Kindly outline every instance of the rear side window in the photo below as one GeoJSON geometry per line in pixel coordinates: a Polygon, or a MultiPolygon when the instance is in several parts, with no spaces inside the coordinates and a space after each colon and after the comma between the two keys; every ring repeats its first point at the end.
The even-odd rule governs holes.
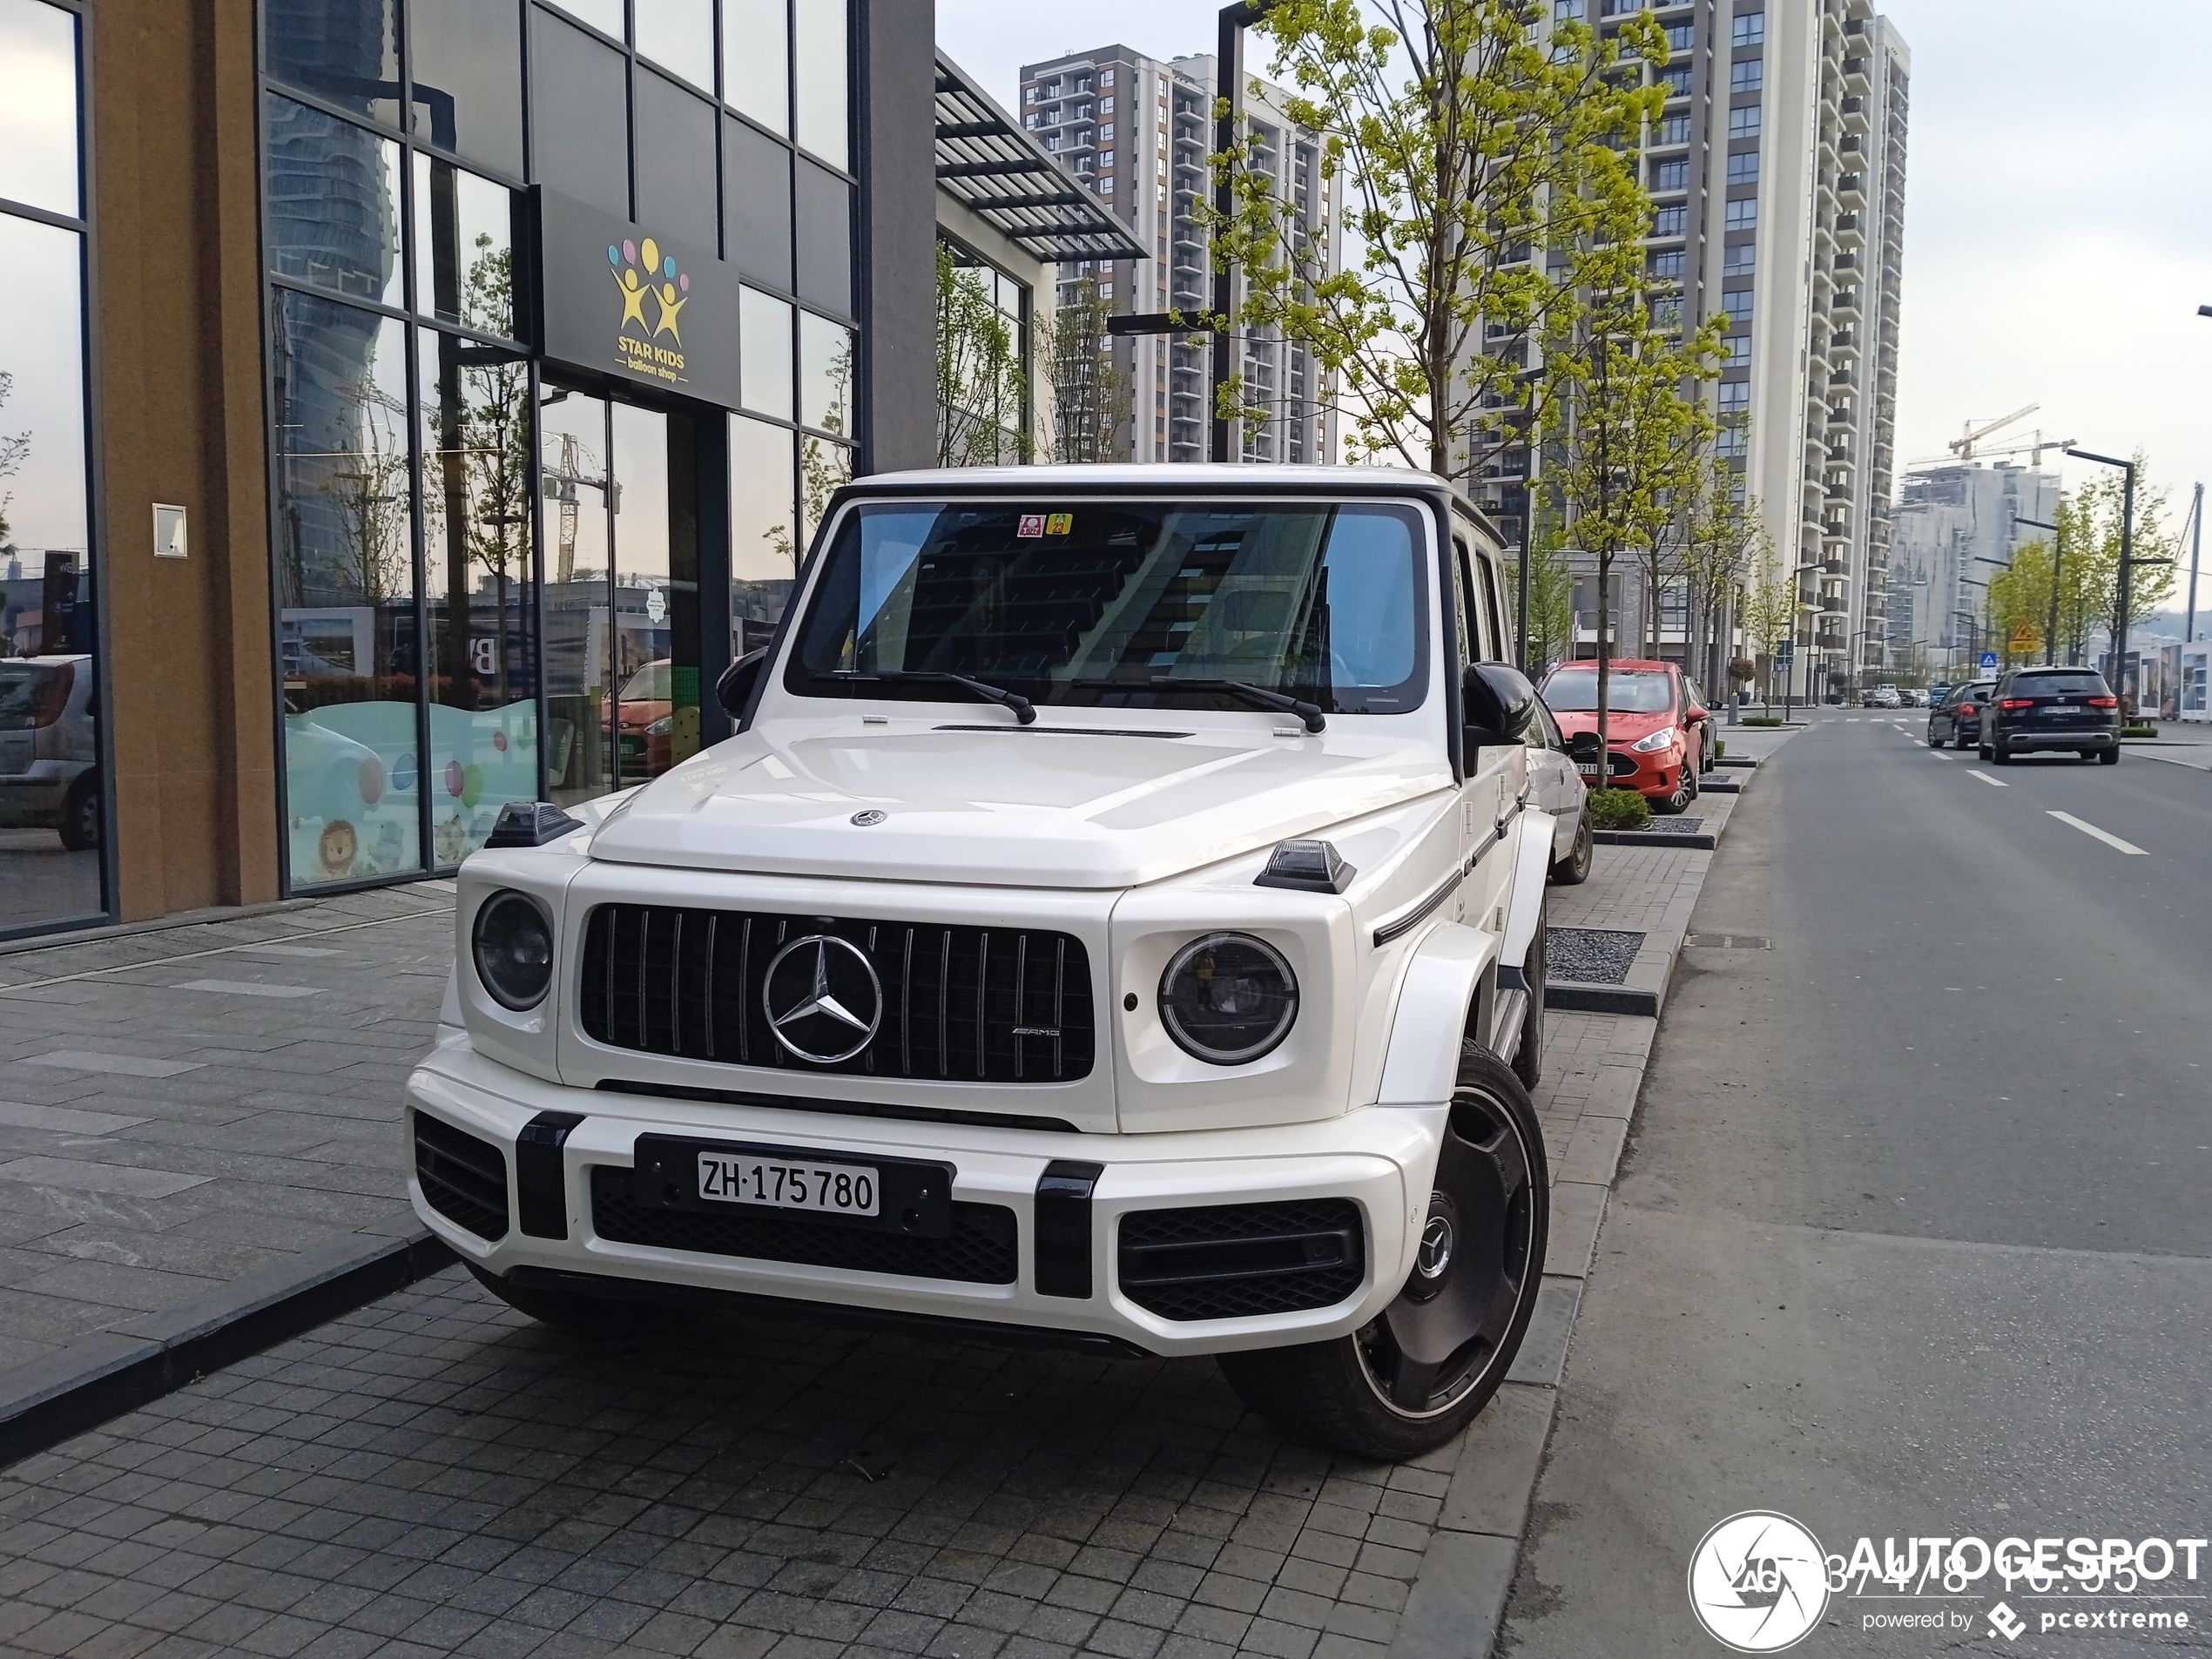
{"type": "Polygon", "coordinates": [[[2026,673],[2015,677],[2011,688],[2014,694],[2023,696],[2045,696],[2081,694],[2095,696],[2110,695],[2109,688],[2100,673],[2087,670],[2060,672],[2026,673]]]}

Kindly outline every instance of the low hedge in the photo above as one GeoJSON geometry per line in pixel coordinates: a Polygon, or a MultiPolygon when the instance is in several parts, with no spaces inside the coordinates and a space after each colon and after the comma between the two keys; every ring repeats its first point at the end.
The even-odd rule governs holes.
{"type": "Polygon", "coordinates": [[[2158,734],[2158,729],[2155,725],[2148,724],[2138,724],[2123,726],[2121,735],[2125,738],[2155,738],[2158,734]]]}
{"type": "Polygon", "coordinates": [[[1739,723],[1744,726],[1763,727],[1781,727],[1786,724],[1782,717],[1743,716],[1739,723]]]}
{"type": "Polygon", "coordinates": [[[1608,788],[1592,792],[1589,796],[1590,821],[1595,830],[1630,831],[1644,829],[1650,822],[1651,813],[1648,799],[1637,791],[1608,788]]]}

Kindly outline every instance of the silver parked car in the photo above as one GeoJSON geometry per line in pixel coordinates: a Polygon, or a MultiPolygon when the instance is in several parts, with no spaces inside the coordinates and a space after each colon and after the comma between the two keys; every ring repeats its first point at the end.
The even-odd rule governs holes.
{"type": "Polygon", "coordinates": [[[0,660],[0,828],[53,828],[67,849],[82,852],[99,846],[102,817],[96,725],[98,712],[92,658],[88,655],[62,655],[0,660]]]}
{"type": "Polygon", "coordinates": [[[1529,748],[1529,806],[1552,816],[1554,848],[1548,880],[1556,885],[1579,885],[1588,878],[1594,857],[1594,835],[1588,806],[1588,791],[1555,719],[1540,695],[1535,698],[1534,717],[1525,737],[1529,748]]]}

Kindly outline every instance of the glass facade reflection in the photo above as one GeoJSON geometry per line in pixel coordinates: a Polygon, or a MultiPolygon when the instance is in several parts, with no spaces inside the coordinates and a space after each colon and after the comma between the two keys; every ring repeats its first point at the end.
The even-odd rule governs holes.
{"type": "Polygon", "coordinates": [[[102,853],[108,826],[97,637],[96,547],[89,476],[84,287],[90,223],[82,214],[81,14],[73,7],[35,0],[0,0],[0,312],[11,320],[0,342],[0,934],[99,917],[110,906],[102,853]]]}
{"type": "Polygon", "coordinates": [[[275,553],[289,890],[448,870],[482,842],[505,801],[540,798],[570,803],[645,780],[696,752],[721,729],[711,684],[723,662],[765,642],[782,614],[806,539],[835,485],[851,475],[856,337],[850,26],[840,0],[261,0],[275,553]],[[606,221],[610,248],[672,249],[667,277],[727,284],[736,349],[722,376],[643,385],[545,343],[618,334],[622,314],[549,331],[554,305],[580,302],[547,279],[542,315],[528,314],[551,216],[524,212],[529,188],[606,221]]]}

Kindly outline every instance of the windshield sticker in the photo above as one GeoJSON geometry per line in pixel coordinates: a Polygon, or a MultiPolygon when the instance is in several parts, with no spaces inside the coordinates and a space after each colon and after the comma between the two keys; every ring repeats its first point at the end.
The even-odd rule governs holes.
{"type": "Polygon", "coordinates": [[[1052,536],[1064,536],[1072,533],[1073,513],[1061,512],[1049,515],[1045,525],[1046,534],[1052,536]]]}
{"type": "Polygon", "coordinates": [[[1043,515],[1032,514],[1021,516],[1016,533],[1018,537],[1028,538],[1040,537],[1045,534],[1045,519],[1043,515]]]}

